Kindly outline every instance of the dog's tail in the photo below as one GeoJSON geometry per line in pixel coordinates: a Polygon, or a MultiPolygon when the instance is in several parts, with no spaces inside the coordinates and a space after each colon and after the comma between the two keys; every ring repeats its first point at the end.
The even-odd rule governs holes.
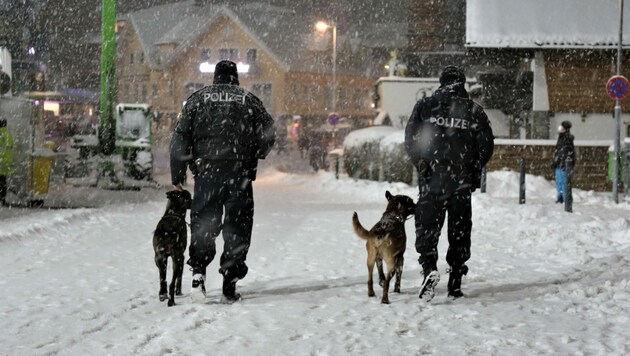
{"type": "Polygon", "coordinates": [[[372,237],[369,231],[364,228],[361,224],[359,220],[358,215],[355,211],[352,217],[352,221],[355,232],[360,238],[367,240],[371,238],[372,237]]]}

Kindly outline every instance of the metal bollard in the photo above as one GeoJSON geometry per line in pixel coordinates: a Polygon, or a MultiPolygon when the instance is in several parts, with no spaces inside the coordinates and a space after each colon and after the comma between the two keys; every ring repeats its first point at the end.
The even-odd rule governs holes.
{"type": "Polygon", "coordinates": [[[335,158],[335,178],[338,179],[339,179],[340,162],[339,161],[340,159],[338,155],[335,158]]]}
{"type": "Polygon", "coordinates": [[[522,159],[519,161],[520,175],[519,198],[519,204],[525,204],[526,200],[525,195],[526,182],[525,181],[525,161],[526,160],[522,159]]]}
{"type": "Polygon", "coordinates": [[[482,168],[481,174],[480,191],[482,193],[486,193],[486,183],[487,171],[487,167],[484,165],[482,168]]]}
{"type": "Polygon", "coordinates": [[[572,204],[573,200],[572,193],[572,169],[568,169],[566,172],[565,190],[564,209],[567,212],[572,212],[572,204]]]}

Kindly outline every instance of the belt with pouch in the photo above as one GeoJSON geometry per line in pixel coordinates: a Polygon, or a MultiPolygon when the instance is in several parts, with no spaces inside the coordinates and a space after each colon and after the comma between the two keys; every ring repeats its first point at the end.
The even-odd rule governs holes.
{"type": "Polygon", "coordinates": [[[205,171],[213,167],[220,167],[225,165],[230,164],[235,168],[243,168],[246,166],[245,161],[239,160],[211,160],[202,158],[198,158],[191,161],[190,166],[191,172],[196,175],[205,171]]]}

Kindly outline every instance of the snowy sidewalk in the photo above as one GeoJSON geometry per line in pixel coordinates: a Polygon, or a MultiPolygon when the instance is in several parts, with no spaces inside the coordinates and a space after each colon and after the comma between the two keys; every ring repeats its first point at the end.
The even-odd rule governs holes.
{"type": "Polygon", "coordinates": [[[379,304],[380,298],[368,298],[365,242],[354,235],[350,221],[354,210],[368,227],[377,221],[386,205],[384,191],[416,197],[416,188],[403,184],[334,179],[331,173],[291,175],[263,167],[253,189],[256,201],[255,225],[248,260],[250,274],[237,285],[245,300],[232,305],[219,304],[221,280],[217,270],[223,242],[217,238],[218,256],[208,269],[208,297],[205,304],[192,304],[189,297],[191,272],[184,272],[184,296],[176,299],[177,306],[170,308],[158,301],[158,275],[151,245],[152,233],[165,208],[161,192],[142,202],[111,203],[95,209],[48,210],[0,220],[0,288],[5,291],[0,310],[0,355],[65,355],[157,355],[375,355],[456,354],[489,355],[572,354],[623,355],[630,351],[627,332],[630,321],[630,209],[627,204],[614,205],[608,195],[576,191],[573,215],[566,213],[554,202],[554,187],[542,178],[527,176],[528,200],[526,205],[518,205],[518,174],[511,172],[491,172],[488,177],[488,194],[474,193],[472,252],[469,274],[462,283],[466,297],[453,302],[446,299],[446,236],[441,237],[439,268],[443,278],[431,303],[421,303],[417,296],[421,278],[414,245],[413,218],[406,225],[408,239],[401,294],[390,293],[391,305],[379,304]]]}

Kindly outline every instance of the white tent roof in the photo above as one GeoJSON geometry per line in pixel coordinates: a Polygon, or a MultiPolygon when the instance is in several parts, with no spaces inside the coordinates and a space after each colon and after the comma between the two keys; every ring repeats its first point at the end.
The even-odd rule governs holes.
{"type": "MultiPolygon", "coordinates": [[[[619,0],[468,0],[466,12],[466,47],[513,48],[614,48],[618,45],[619,29],[619,0]]],[[[626,47],[630,47],[630,3],[624,6],[624,30],[622,43],[626,47]]]]}

